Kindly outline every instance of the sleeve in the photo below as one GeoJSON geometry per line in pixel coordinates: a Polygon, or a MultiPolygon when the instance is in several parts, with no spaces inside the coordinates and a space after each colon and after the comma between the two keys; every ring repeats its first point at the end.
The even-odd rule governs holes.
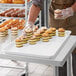
{"type": "Polygon", "coordinates": [[[37,6],[41,9],[42,9],[43,5],[43,0],[32,0],[32,3],[37,6]]]}

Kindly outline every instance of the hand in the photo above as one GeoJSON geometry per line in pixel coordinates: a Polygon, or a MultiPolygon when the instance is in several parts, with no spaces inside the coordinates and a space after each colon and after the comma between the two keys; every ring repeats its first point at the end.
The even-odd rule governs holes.
{"type": "Polygon", "coordinates": [[[25,27],[22,32],[22,35],[25,36],[26,36],[26,34],[25,30],[27,29],[31,29],[33,31],[34,24],[31,22],[27,22],[25,27]]]}
{"type": "Polygon", "coordinates": [[[60,10],[58,9],[54,11],[55,17],[55,19],[65,19],[71,16],[73,16],[74,12],[71,6],[70,8],[68,8],[60,10]]]}

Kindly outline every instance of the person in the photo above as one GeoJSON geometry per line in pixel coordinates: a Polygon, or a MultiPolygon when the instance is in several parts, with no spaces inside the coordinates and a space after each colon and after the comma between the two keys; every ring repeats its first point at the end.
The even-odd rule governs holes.
{"type": "MultiPolygon", "coordinates": [[[[75,0],[52,0],[49,10],[50,14],[49,13],[50,17],[50,25],[48,26],[58,28],[62,27],[66,29],[67,30],[71,30],[72,31],[72,35],[76,35],[76,13],[73,12],[76,11],[76,7],[75,9],[76,4],[75,0]],[[57,9],[60,9],[61,11],[61,13],[57,14],[57,18],[63,18],[61,19],[55,19],[54,15],[54,11],[57,9]]],[[[44,0],[32,0],[32,5],[29,12],[28,20],[26,26],[27,28],[31,28],[32,29],[36,19],[38,17],[40,10],[44,7],[42,5],[44,0]]],[[[66,62],[63,67],[59,67],[59,76],[67,76],[67,67],[66,62]]],[[[73,72],[74,76],[76,76],[76,71],[75,73],[76,68],[75,64],[76,66],[75,62],[76,64],[76,54],[75,56],[76,48],[75,51],[73,53],[73,72]]],[[[23,35],[26,35],[24,32],[23,35]]],[[[26,29],[25,27],[24,30],[26,29]]],[[[21,75],[24,76],[26,75],[21,75]]]]}

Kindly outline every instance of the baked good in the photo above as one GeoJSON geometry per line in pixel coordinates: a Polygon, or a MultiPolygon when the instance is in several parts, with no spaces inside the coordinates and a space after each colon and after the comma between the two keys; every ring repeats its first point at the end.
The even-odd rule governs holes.
{"type": "Polygon", "coordinates": [[[65,35],[65,29],[61,28],[59,28],[58,31],[58,36],[60,37],[64,37],[65,35]]]}
{"type": "Polygon", "coordinates": [[[52,31],[52,36],[56,36],[56,28],[50,27],[52,28],[48,29],[52,31]]]}
{"type": "Polygon", "coordinates": [[[34,32],[34,36],[35,36],[37,41],[40,41],[41,36],[40,33],[36,32],[35,34],[34,32]]]}
{"type": "Polygon", "coordinates": [[[55,18],[57,19],[58,18],[58,14],[61,14],[63,12],[59,9],[58,9],[56,10],[55,11],[55,18]]]}
{"type": "Polygon", "coordinates": [[[49,37],[51,40],[52,36],[52,32],[53,34],[52,30],[49,29],[44,32],[48,34],[49,34],[49,37]]]}
{"type": "Polygon", "coordinates": [[[6,36],[6,32],[4,28],[0,28],[0,37],[5,37],[6,36]]]}
{"type": "Polygon", "coordinates": [[[48,42],[49,40],[49,34],[45,33],[43,33],[42,36],[42,41],[44,42],[48,42]]]}
{"type": "Polygon", "coordinates": [[[13,3],[16,4],[24,4],[26,2],[23,0],[13,0],[13,3]]]}
{"type": "Polygon", "coordinates": [[[55,10],[55,13],[58,14],[62,12],[60,9],[55,10]]]}
{"type": "Polygon", "coordinates": [[[16,47],[23,47],[22,40],[19,38],[18,37],[15,41],[16,45],[16,47]]]}
{"type": "Polygon", "coordinates": [[[36,42],[36,37],[34,36],[32,36],[29,41],[29,44],[33,45],[36,44],[37,40],[36,42]]]}
{"type": "Polygon", "coordinates": [[[42,38],[42,35],[45,31],[43,29],[40,29],[36,31],[39,32],[42,38]]]}
{"type": "Polygon", "coordinates": [[[8,0],[1,0],[1,3],[8,3],[8,0]]]}
{"type": "Polygon", "coordinates": [[[5,30],[5,34],[8,35],[8,27],[3,27],[5,30]]]}
{"type": "Polygon", "coordinates": [[[26,44],[28,40],[27,36],[21,36],[22,44],[26,44]]]}
{"type": "Polygon", "coordinates": [[[26,34],[26,35],[28,39],[32,37],[33,33],[32,29],[29,28],[25,30],[26,34]]]}
{"type": "Polygon", "coordinates": [[[45,27],[41,27],[41,31],[42,30],[46,31],[48,29],[45,27]]]}
{"type": "Polygon", "coordinates": [[[11,33],[13,36],[18,35],[18,28],[16,27],[12,27],[11,29],[11,33]]]}

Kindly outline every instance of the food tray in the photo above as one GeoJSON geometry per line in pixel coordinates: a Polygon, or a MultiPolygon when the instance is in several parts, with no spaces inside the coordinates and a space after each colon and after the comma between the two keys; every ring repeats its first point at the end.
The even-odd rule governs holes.
{"type": "Polygon", "coordinates": [[[66,32],[65,37],[61,37],[55,36],[51,39],[50,40],[49,42],[44,42],[40,41],[36,43],[38,44],[34,45],[29,45],[29,43],[24,45],[24,47],[18,48],[15,46],[15,42],[13,42],[8,45],[3,49],[6,54],[15,55],[23,56],[27,57],[25,56],[30,57],[44,58],[55,58],[62,48],[68,39],[71,33],[71,31],[66,31],[65,34],[66,32]]]}

